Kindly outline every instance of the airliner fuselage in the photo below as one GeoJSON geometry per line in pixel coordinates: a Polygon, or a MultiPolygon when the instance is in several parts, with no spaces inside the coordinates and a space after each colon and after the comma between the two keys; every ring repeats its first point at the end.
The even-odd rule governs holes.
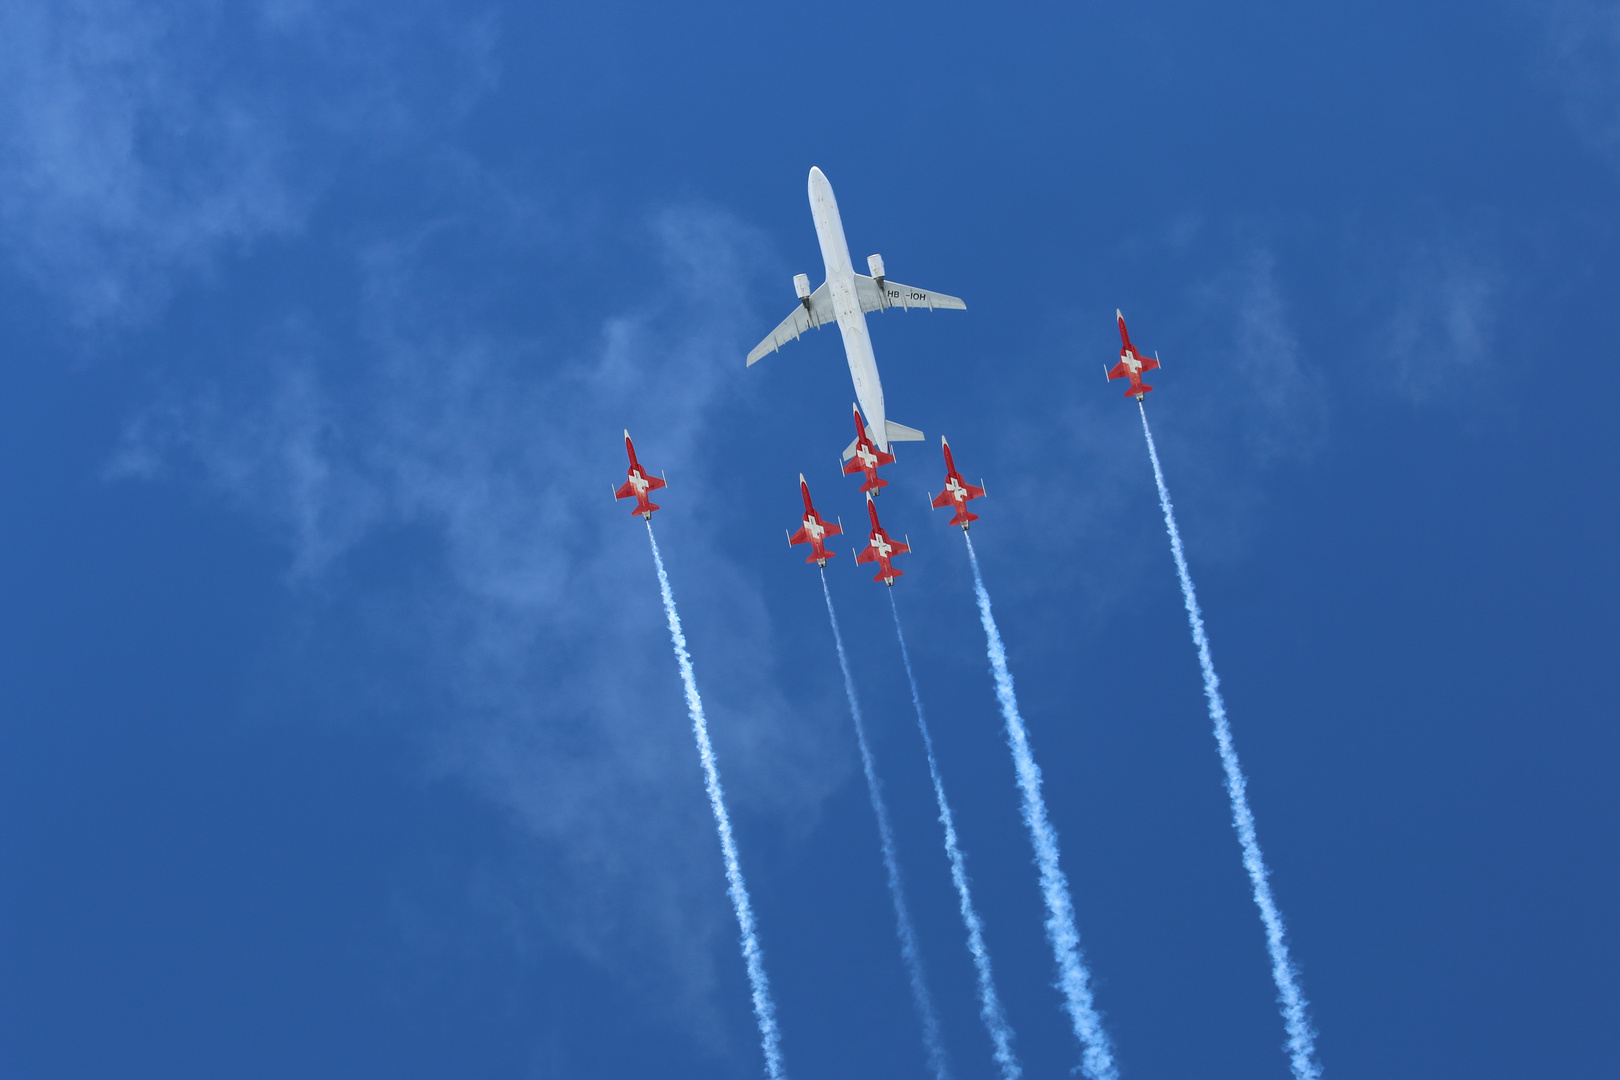
{"type": "Polygon", "coordinates": [[[866,320],[856,292],[855,273],[839,211],[831,185],[819,168],[813,167],[809,173],[808,190],[813,219],[824,262],[827,286],[844,346],[857,400],[878,448],[888,451],[884,397],[866,320]]]}

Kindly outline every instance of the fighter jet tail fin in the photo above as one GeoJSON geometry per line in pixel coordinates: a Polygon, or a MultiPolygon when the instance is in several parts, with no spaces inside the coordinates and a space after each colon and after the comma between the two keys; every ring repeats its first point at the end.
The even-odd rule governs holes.
{"type": "Polygon", "coordinates": [[[886,420],[885,425],[887,438],[889,442],[900,441],[922,441],[926,439],[923,432],[897,423],[891,420],[886,420]]]}

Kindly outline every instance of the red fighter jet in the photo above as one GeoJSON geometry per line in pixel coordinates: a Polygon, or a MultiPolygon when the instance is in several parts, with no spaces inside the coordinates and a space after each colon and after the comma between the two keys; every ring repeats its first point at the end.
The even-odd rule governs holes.
{"type": "Polygon", "coordinates": [[[1107,379],[1129,378],[1129,385],[1124,396],[1134,397],[1140,402],[1145,394],[1154,388],[1142,382],[1142,373],[1159,368],[1160,364],[1156,357],[1142,357],[1130,341],[1123,316],[1117,309],[1116,313],[1122,344],[1119,362],[1107,372],[1107,379]]]}
{"type": "Polygon", "coordinates": [[[910,552],[909,544],[893,541],[881,526],[871,493],[867,493],[867,506],[872,525],[868,546],[856,555],[857,563],[877,562],[880,570],[873,580],[883,582],[891,588],[896,577],[903,576],[903,572],[893,567],[890,561],[894,556],[910,552]]]}
{"type": "Polygon", "coordinates": [[[877,476],[877,467],[895,462],[893,455],[877,448],[869,437],[857,405],[854,409],[854,421],[857,432],[857,438],[848,453],[848,459],[842,470],[847,476],[862,471],[867,478],[859,490],[866,493],[876,493],[888,483],[877,476]]]}
{"type": "Polygon", "coordinates": [[[942,436],[942,445],[947,471],[947,476],[944,490],[931,501],[934,508],[954,507],[956,512],[950,524],[959,526],[966,532],[972,521],[978,520],[978,516],[966,510],[968,501],[985,495],[984,488],[965,483],[956,468],[947,442],[942,436]]]}
{"type": "Polygon", "coordinates": [[[648,496],[649,491],[666,487],[666,481],[660,477],[649,476],[645,469],[638,463],[632,441],[625,430],[625,444],[629,460],[628,479],[615,493],[616,500],[633,497],[638,501],[632,513],[642,516],[645,520],[649,520],[652,513],[661,507],[649,501],[648,496]]]}
{"type": "Polygon", "coordinates": [[[813,506],[807,483],[801,472],[800,483],[805,509],[800,530],[788,536],[790,545],[809,543],[812,547],[812,552],[805,561],[816,563],[824,568],[827,560],[837,554],[825,548],[825,539],[843,532],[840,524],[826,523],[813,506]]]}

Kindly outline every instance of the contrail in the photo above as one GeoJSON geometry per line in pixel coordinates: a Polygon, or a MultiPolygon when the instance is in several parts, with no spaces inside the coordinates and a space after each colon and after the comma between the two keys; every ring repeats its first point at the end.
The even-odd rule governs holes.
{"type": "Polygon", "coordinates": [[[1022,1074],[1021,1067],[1012,1049],[1013,1032],[1006,1018],[994,984],[990,957],[983,939],[982,923],[973,905],[963,855],[959,847],[952,814],[944,789],[929,729],[927,725],[892,591],[889,595],[902,656],[924,745],[944,835],[945,849],[950,863],[952,879],[958,894],[960,912],[968,932],[968,946],[976,967],[981,1008],[980,1016],[993,1042],[995,1059],[1000,1067],[1003,1080],[1019,1080],[1022,1074]]]}
{"type": "Polygon", "coordinates": [[[700,696],[696,686],[694,670],[663,561],[648,518],[646,524],[673,647],[683,681],[689,713],[704,772],[706,788],[722,848],[730,896],[740,928],[742,946],[768,1074],[771,1080],[785,1080],[775,1009],[755,928],[755,921],[740,864],[700,696]]]}
{"type": "Polygon", "coordinates": [[[917,938],[905,898],[893,834],[874,759],[870,750],[847,656],[823,568],[821,574],[825,600],[856,734],[871,805],[878,824],[882,854],[896,919],[901,952],[908,971],[914,1005],[923,1029],[923,1039],[930,1069],[937,1080],[946,1080],[949,1074],[938,1015],[927,986],[917,938]]]}
{"type": "Polygon", "coordinates": [[[971,540],[965,529],[964,535],[974,575],[976,594],[999,702],[1023,797],[1023,816],[1035,850],[1041,888],[1048,911],[1045,926],[1058,969],[1058,987],[1063,993],[1074,1032],[1082,1047],[1082,1069],[1089,1080],[1117,1080],[1117,1069],[1111,1045],[1095,1007],[1083,956],[1068,884],[1060,866],[1057,836],[1050,823],[1041,790],[1041,773],[1033,757],[1018,706],[1004,650],[971,540]]]}
{"type": "Polygon", "coordinates": [[[1244,864],[1251,879],[1253,894],[1265,928],[1273,976],[1288,1037],[1287,1044],[1295,1080],[1320,1080],[1321,1068],[1315,1058],[1315,1033],[1307,1014],[1307,1003],[1298,982],[1298,973],[1287,948],[1282,917],[1275,903],[1269,883],[1269,874],[1258,842],[1253,814],[1246,800],[1246,778],[1241,770],[1193,583],[1189,573],[1170,498],[1141,400],[1139,408],[1168,534],[1204,682],[1204,688],[1224,770],[1234,823],[1242,848],[1244,864]]]}

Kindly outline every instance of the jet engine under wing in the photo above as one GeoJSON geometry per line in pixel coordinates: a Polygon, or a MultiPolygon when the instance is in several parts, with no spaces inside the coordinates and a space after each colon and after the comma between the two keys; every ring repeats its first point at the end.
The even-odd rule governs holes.
{"type": "Polygon", "coordinates": [[[748,354],[746,366],[751,366],[768,353],[776,351],[783,345],[798,338],[804,331],[837,321],[828,286],[825,282],[798,305],[775,329],[748,354]]]}
{"type": "Polygon", "coordinates": [[[895,307],[903,308],[948,309],[966,310],[965,302],[958,298],[905,285],[886,279],[880,284],[876,279],[862,275],[856,274],[855,279],[857,294],[863,314],[895,307]]]}

